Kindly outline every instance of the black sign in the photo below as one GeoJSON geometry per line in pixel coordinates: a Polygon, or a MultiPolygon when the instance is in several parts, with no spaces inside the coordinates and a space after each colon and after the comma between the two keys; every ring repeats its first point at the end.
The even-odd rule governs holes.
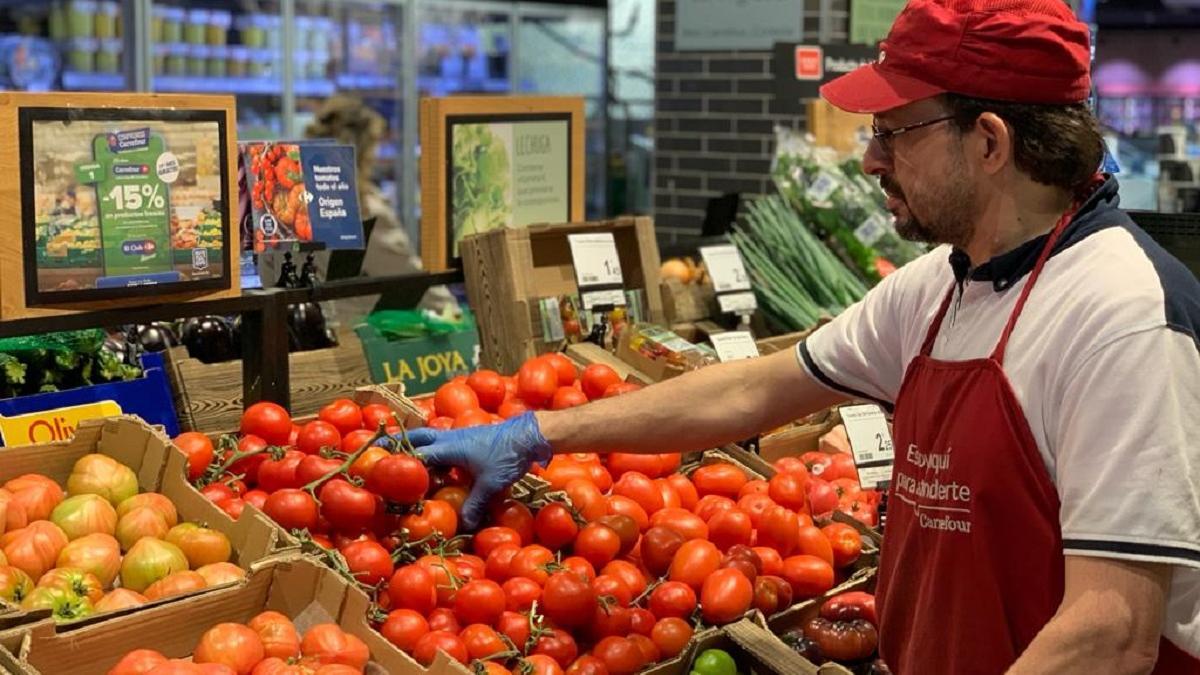
{"type": "Polygon", "coordinates": [[[776,86],[776,111],[790,113],[804,111],[806,100],[819,98],[820,86],[865,64],[875,62],[878,56],[878,49],[873,46],[846,44],[807,45],[792,43],[775,43],[774,71],[776,86]]]}

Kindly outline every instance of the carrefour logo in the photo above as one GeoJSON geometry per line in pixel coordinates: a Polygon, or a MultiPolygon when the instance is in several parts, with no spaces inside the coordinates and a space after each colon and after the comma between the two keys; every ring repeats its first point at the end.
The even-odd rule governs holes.
{"type": "Polygon", "coordinates": [[[148,147],[150,136],[150,128],[145,128],[123,131],[119,131],[107,134],[107,144],[110,151],[115,153],[126,151],[136,150],[148,147]]]}
{"type": "Polygon", "coordinates": [[[117,164],[112,167],[114,176],[132,176],[147,175],[149,172],[149,166],[144,164],[117,164]]]}
{"type": "Polygon", "coordinates": [[[133,240],[123,242],[121,247],[123,254],[133,256],[154,255],[157,249],[156,243],[152,240],[147,239],[143,240],[133,240]]]}

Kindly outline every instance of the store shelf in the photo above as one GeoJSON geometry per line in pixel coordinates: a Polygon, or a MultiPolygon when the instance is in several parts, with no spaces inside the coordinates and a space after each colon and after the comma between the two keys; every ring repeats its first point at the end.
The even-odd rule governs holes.
{"type": "Polygon", "coordinates": [[[428,92],[432,95],[436,95],[467,91],[477,91],[489,93],[506,93],[511,91],[511,84],[507,78],[470,79],[435,76],[418,76],[417,81],[419,90],[428,92]]]}
{"type": "MultiPolygon", "coordinates": [[[[154,90],[166,92],[209,93],[226,93],[248,95],[281,95],[282,83],[276,78],[241,78],[227,77],[223,78],[184,76],[156,76],[153,81],[154,90]]],[[[298,96],[331,96],[337,88],[331,80],[296,80],[294,89],[298,96]]]]}
{"type": "Polygon", "coordinates": [[[338,88],[345,90],[396,90],[398,86],[397,78],[384,75],[368,74],[356,74],[342,73],[335,76],[335,83],[338,88]]]}
{"type": "Polygon", "coordinates": [[[124,90],[126,86],[125,76],[119,73],[103,73],[68,71],[63,71],[62,76],[62,86],[64,90],[81,91],[95,91],[124,90]]]}

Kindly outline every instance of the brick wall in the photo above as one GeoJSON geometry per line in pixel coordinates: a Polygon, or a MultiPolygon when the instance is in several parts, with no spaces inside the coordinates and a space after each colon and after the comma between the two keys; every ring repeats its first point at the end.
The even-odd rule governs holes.
{"type": "MultiPolygon", "coordinates": [[[[804,129],[804,115],[778,114],[773,103],[772,51],[676,52],[674,42],[676,0],[657,0],[654,215],[661,245],[681,244],[699,235],[708,199],[730,192],[741,192],[744,197],[768,193],[771,189],[768,173],[774,146],[773,128],[776,124],[804,129]]],[[[820,38],[822,6],[826,12],[826,36],[832,41],[845,41],[848,27],[847,0],[795,0],[805,4],[804,32],[806,41],[820,38]]]]}

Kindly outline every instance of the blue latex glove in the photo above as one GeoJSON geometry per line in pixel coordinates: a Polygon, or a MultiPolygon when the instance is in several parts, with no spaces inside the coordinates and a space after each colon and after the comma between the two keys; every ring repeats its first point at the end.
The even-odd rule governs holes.
{"type": "Polygon", "coordinates": [[[475,531],[483,518],[488,502],[492,497],[524,476],[535,461],[545,465],[551,458],[551,447],[540,431],[534,413],[527,412],[499,424],[444,431],[421,427],[407,433],[408,438],[429,465],[441,467],[456,466],[467,469],[474,478],[474,485],[463,506],[461,519],[464,530],[475,531]]]}

